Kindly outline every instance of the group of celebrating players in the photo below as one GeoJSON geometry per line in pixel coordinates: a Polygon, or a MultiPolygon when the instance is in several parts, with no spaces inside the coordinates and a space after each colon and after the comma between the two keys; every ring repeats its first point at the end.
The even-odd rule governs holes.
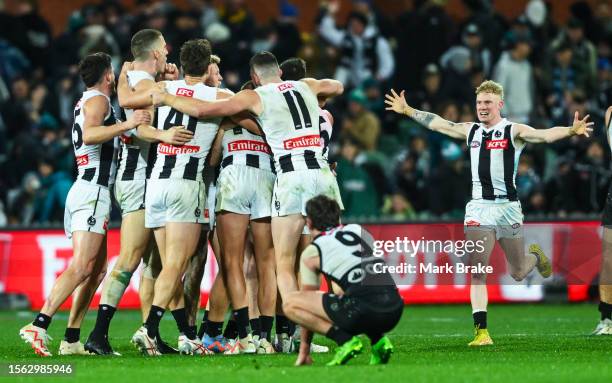
{"type": "MultiPolygon", "coordinates": [[[[221,88],[220,58],[213,55],[207,39],[188,40],[180,49],[180,69],[166,62],[167,48],[161,32],[147,28],[134,34],[130,47],[135,61],[124,64],[116,86],[110,57],[102,52],[89,55],[80,62],[79,72],[87,89],[75,107],[72,133],[78,174],[66,200],[65,229],[75,248],[71,265],[60,275],[38,316],[20,330],[20,335],[40,356],[49,356],[47,329],[58,308],[74,293],[68,324],[58,354],[115,354],[108,339],[110,322],[135,270],[144,261],[139,290],[144,321],[131,340],[146,356],[179,353],[194,355],[252,353],[298,352],[297,365],[313,363],[309,352],[326,352],[328,348],[312,344],[312,332],[322,333],[339,345],[330,365],[344,364],[362,351],[364,345],[358,335],[365,333],[372,343],[371,364],[387,363],[394,348],[386,334],[399,322],[404,305],[390,274],[373,272],[373,264],[385,261],[372,255],[372,238],[359,224],[340,225],[342,204],[336,179],[326,157],[334,118],[322,108],[327,99],[344,93],[340,81],[307,79],[305,63],[296,57],[279,64],[270,52],[255,53],[250,62],[251,80],[236,94],[221,88]],[[111,208],[111,189],[122,214],[120,256],[105,280],[95,326],[84,345],[80,340],[80,326],[94,294],[106,274],[106,231],[111,208]],[[209,240],[221,271],[214,281],[200,329],[196,321],[209,240]],[[167,309],[172,313],[180,334],[176,349],[160,338],[159,323],[167,309]],[[115,119],[110,99],[116,87],[124,122],[115,119]],[[331,292],[319,292],[321,275],[325,277],[331,292]],[[231,318],[223,332],[224,318],[231,306],[231,318]],[[275,321],[276,339],[271,337],[275,321]],[[115,141],[120,141],[117,157],[115,141]]],[[[393,89],[386,97],[387,109],[409,116],[429,129],[466,141],[471,159],[473,195],[466,208],[466,238],[487,243],[482,252],[470,255],[472,264],[487,264],[496,238],[501,243],[514,278],[522,281],[535,267],[544,278],[552,275],[551,263],[538,245],[531,245],[526,254],[522,231],[523,218],[514,180],[519,157],[525,143],[551,142],[574,135],[590,135],[592,123],[576,116],[573,126],[539,130],[501,118],[503,88],[488,80],[476,90],[479,123],[454,124],[433,114],[412,109],[393,89]]],[[[487,302],[486,275],[472,275],[471,297],[476,335],[470,346],[493,344],[486,325],[487,302]]],[[[612,296],[602,296],[602,326],[612,333],[610,314],[612,296]]]]}

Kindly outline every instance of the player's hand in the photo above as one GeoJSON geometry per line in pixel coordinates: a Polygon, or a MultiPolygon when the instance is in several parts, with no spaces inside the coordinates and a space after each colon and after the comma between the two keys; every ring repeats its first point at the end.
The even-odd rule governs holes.
{"type": "Polygon", "coordinates": [[[589,137],[593,130],[592,126],[595,124],[592,122],[588,122],[589,115],[586,115],[583,119],[579,119],[579,113],[577,110],[574,115],[574,119],[572,127],[570,129],[571,135],[583,135],[589,137]]]}
{"type": "Polygon", "coordinates": [[[133,62],[127,61],[123,64],[121,71],[123,73],[127,73],[127,71],[129,71],[133,70],[134,65],[133,62]]]}
{"type": "Polygon", "coordinates": [[[184,126],[174,126],[169,129],[164,131],[161,135],[160,140],[164,142],[172,145],[179,146],[183,145],[190,141],[193,137],[193,132],[190,131],[184,128],[184,126]]]}
{"type": "Polygon", "coordinates": [[[129,130],[135,128],[140,125],[145,125],[150,124],[151,120],[151,116],[148,110],[135,110],[132,114],[126,121],[127,125],[126,130],[129,130]]]}
{"type": "Polygon", "coordinates": [[[296,358],[295,366],[311,365],[313,364],[313,360],[310,354],[300,352],[298,355],[297,360],[296,358]]]}
{"type": "Polygon", "coordinates": [[[152,102],[153,106],[159,106],[163,104],[164,104],[164,98],[167,94],[167,93],[164,82],[157,82],[156,85],[151,88],[150,93],[149,93],[152,100],[152,102]]]}
{"type": "Polygon", "coordinates": [[[171,63],[167,63],[163,74],[163,79],[166,80],[170,81],[177,80],[179,76],[179,70],[176,65],[171,63]]]}
{"type": "Polygon", "coordinates": [[[385,95],[385,104],[387,105],[386,110],[391,110],[399,114],[408,114],[410,108],[407,103],[405,99],[405,92],[403,89],[399,95],[396,93],[394,89],[391,89],[391,93],[385,95]]]}

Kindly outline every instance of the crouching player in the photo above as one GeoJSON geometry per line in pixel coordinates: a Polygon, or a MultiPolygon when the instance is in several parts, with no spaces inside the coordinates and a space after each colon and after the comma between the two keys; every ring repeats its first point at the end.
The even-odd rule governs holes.
{"type": "Polygon", "coordinates": [[[302,326],[300,348],[296,365],[311,364],[310,347],[313,332],[324,334],[339,345],[335,356],[327,365],[331,366],[344,364],[363,351],[363,345],[358,335],[366,334],[372,343],[372,353],[370,364],[387,364],[393,350],[390,340],[384,334],[394,328],[400,320],[403,310],[403,302],[390,274],[383,272],[387,268],[375,267],[377,263],[384,263],[383,259],[372,255],[373,238],[358,224],[340,225],[340,207],[333,199],[320,195],[308,201],[306,205],[307,224],[314,238],[313,242],[302,253],[300,262],[301,290],[289,293],[283,305],[283,310],[289,319],[302,326]],[[319,291],[321,273],[332,282],[334,293],[326,293],[319,291]]]}

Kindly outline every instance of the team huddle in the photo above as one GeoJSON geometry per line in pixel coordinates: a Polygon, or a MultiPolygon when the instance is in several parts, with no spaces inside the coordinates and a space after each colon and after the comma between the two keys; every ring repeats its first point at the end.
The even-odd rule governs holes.
{"type": "MultiPolygon", "coordinates": [[[[109,341],[109,328],[117,306],[138,266],[144,263],[139,290],[143,322],[131,340],[145,356],[179,353],[192,355],[298,353],[296,365],[311,364],[310,352],[328,352],[327,347],[312,344],[312,332],[323,334],[339,345],[330,365],[344,364],[363,351],[362,333],[372,342],[370,364],[387,364],[394,348],[386,334],[399,323],[404,305],[391,275],[372,272],[384,259],[372,255],[372,238],[360,225],[339,223],[342,205],[337,181],[326,156],[334,118],[322,108],[327,100],[343,93],[343,85],[336,80],[307,78],[305,63],[296,57],[279,64],[270,52],[255,53],[250,62],[251,80],[237,93],[221,88],[220,57],[213,55],[208,40],[189,40],[180,47],[180,68],[166,62],[166,44],[161,32],[147,28],[133,35],[131,46],[134,61],[124,64],[116,85],[110,57],[101,52],[84,57],[78,68],[86,89],[75,107],[72,133],[78,176],[66,199],[65,232],[73,241],[74,255],[70,266],[60,275],[38,316],[20,330],[20,335],[40,356],[50,356],[47,331],[54,313],[72,295],[73,301],[60,355],[81,354],[116,355],[109,341]],[[107,274],[106,232],[113,198],[121,211],[121,251],[114,268],[107,274]],[[201,285],[209,240],[220,270],[213,284],[201,325],[197,321],[201,285]],[[80,340],[80,327],[93,296],[104,278],[95,326],[84,344],[80,340]],[[169,309],[180,333],[175,347],[162,339],[158,324],[169,309]],[[116,88],[122,118],[117,120],[110,100],[116,88]],[[325,277],[330,292],[320,292],[321,276],[325,277]],[[223,329],[228,308],[232,317],[223,329]]],[[[405,114],[430,129],[467,141],[472,165],[473,196],[466,209],[466,237],[477,242],[494,232],[506,255],[512,276],[519,281],[536,268],[544,278],[552,275],[551,263],[538,245],[531,245],[526,254],[522,231],[523,217],[517,197],[515,179],[519,156],[525,143],[551,142],[574,135],[590,135],[592,122],[576,117],[573,126],[538,130],[500,118],[504,90],[489,80],[477,88],[478,123],[457,124],[412,108],[394,90],[387,97],[388,110],[405,114]]],[[[470,346],[493,344],[486,325],[487,292],[485,275],[472,275],[471,297],[476,335],[470,346]]],[[[487,241],[483,252],[470,255],[472,264],[487,264],[495,241],[487,241]]],[[[602,301],[609,318],[612,301],[602,301]]]]}

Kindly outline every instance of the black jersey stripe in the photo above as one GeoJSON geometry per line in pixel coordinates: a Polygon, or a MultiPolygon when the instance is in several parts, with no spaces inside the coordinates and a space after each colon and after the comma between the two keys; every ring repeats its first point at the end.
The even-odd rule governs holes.
{"type": "Polygon", "coordinates": [[[125,181],[134,180],[135,173],[138,165],[138,161],[140,154],[140,148],[131,148],[127,147],[127,155],[124,159],[125,161],[125,165],[121,180],[125,181]]]}
{"type": "Polygon", "coordinates": [[[487,143],[492,137],[493,130],[487,133],[483,128],[479,155],[478,174],[482,190],[482,198],[486,200],[495,200],[491,171],[491,150],[487,148],[487,143]]]}
{"type": "Polygon", "coordinates": [[[294,167],[291,158],[291,154],[287,154],[279,157],[279,165],[283,173],[294,171],[294,167]]]}
{"type": "Polygon", "coordinates": [[[304,122],[306,128],[310,128],[312,127],[312,123],[308,109],[304,100],[302,96],[298,91],[294,92],[294,93],[303,116],[304,122]]]}
{"type": "Polygon", "coordinates": [[[86,181],[92,181],[96,173],[96,168],[89,168],[84,171],[82,176],[81,178],[86,181]]]}
{"type": "Polygon", "coordinates": [[[304,157],[306,165],[308,169],[320,169],[321,167],[315,156],[315,152],[310,150],[305,150],[304,153],[304,157]]]}
{"type": "Polygon", "coordinates": [[[289,108],[290,113],[294,124],[295,129],[300,129],[304,126],[302,126],[302,122],[294,100],[292,96],[292,92],[288,91],[290,92],[286,92],[282,93],[284,97],[289,108]]]}
{"type": "Polygon", "coordinates": [[[160,171],[159,179],[166,179],[170,178],[172,171],[176,165],[177,157],[176,155],[167,155],[165,156],[164,157],[164,163],[162,169],[161,173],[160,171]]]}
{"type": "Polygon", "coordinates": [[[514,177],[515,165],[514,159],[515,155],[515,149],[512,143],[511,130],[512,125],[510,124],[505,126],[504,131],[504,139],[506,139],[508,143],[506,148],[503,154],[504,180],[506,189],[506,193],[508,200],[513,201],[518,201],[518,194],[516,189],[514,177]]]}
{"type": "Polygon", "coordinates": [[[258,155],[250,154],[247,153],[246,156],[246,165],[251,167],[258,168],[260,167],[259,162],[259,157],[258,155]]]}
{"type": "Polygon", "coordinates": [[[109,140],[101,145],[100,152],[100,157],[99,172],[98,177],[97,184],[103,186],[108,186],[109,182],[113,159],[114,153],[114,144],[113,140],[109,140]]]}
{"type": "Polygon", "coordinates": [[[195,157],[189,157],[189,159],[186,165],[185,166],[183,174],[183,179],[196,180],[197,176],[197,172],[199,165],[199,158],[195,157]]]}
{"type": "Polygon", "coordinates": [[[221,163],[221,167],[224,168],[232,164],[233,162],[233,155],[229,155],[223,159],[221,163]]]}

